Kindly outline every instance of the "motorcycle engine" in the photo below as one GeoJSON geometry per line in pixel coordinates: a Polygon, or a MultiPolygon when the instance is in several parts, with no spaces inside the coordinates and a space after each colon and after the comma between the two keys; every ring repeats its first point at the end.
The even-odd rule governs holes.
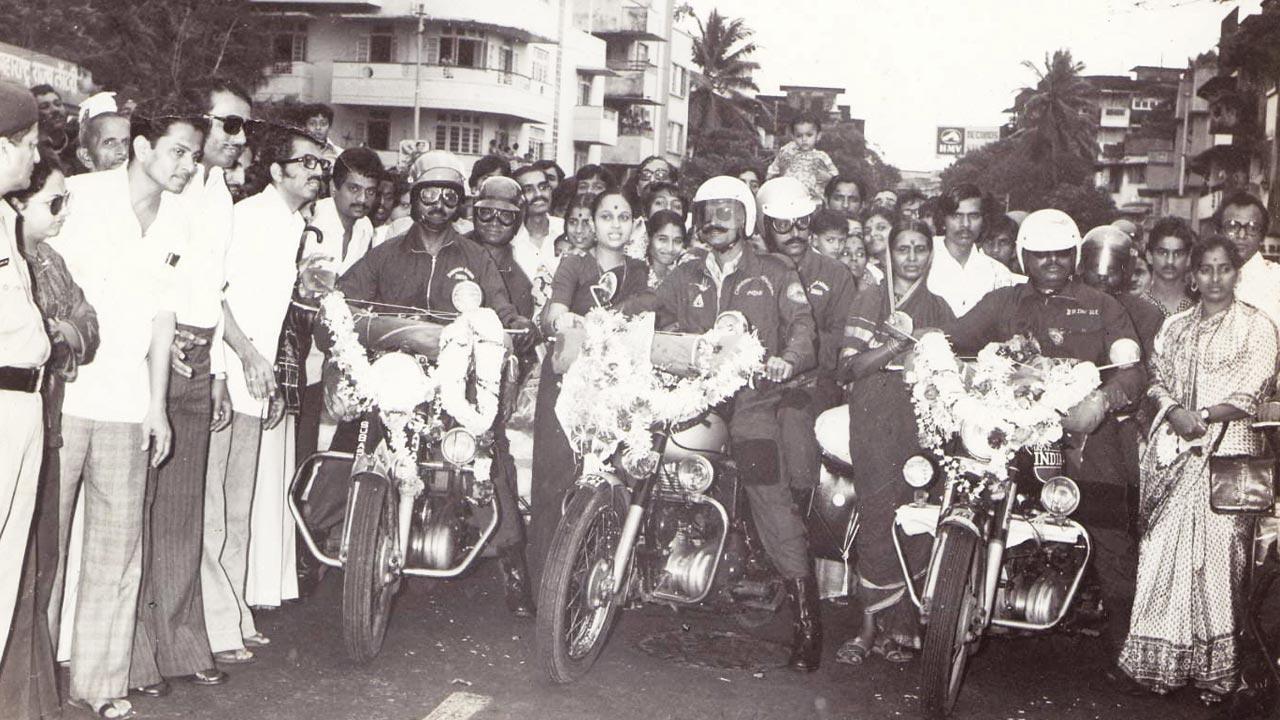
{"type": "Polygon", "coordinates": [[[425,493],[416,499],[406,554],[406,561],[408,565],[438,570],[452,567],[475,542],[475,531],[467,521],[469,512],[465,505],[425,493]]]}
{"type": "Polygon", "coordinates": [[[1058,552],[1037,548],[1028,553],[1011,553],[1006,559],[1003,578],[997,592],[996,611],[999,618],[1038,624],[1051,623],[1061,612],[1069,594],[1073,574],[1068,566],[1072,561],[1070,551],[1058,552]]]}
{"type": "Polygon", "coordinates": [[[724,530],[718,516],[712,508],[698,503],[661,502],[651,517],[650,536],[659,552],[660,571],[656,573],[654,587],[656,592],[671,595],[687,600],[699,598],[705,594],[715,578],[717,554],[724,530]]]}

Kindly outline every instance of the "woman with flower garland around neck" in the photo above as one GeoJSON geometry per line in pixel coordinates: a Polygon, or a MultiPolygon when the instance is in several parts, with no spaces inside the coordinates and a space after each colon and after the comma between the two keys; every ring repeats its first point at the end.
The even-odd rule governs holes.
{"type": "MultiPolygon", "coordinates": [[[[626,195],[617,191],[606,191],[593,200],[591,222],[595,232],[595,245],[588,250],[563,256],[555,274],[541,324],[547,336],[582,322],[584,316],[599,305],[629,314],[628,309],[653,296],[648,286],[649,268],[645,262],[623,254],[634,224],[634,208],[626,195]]],[[[535,585],[539,582],[552,536],[559,521],[564,491],[572,486],[577,476],[577,461],[554,411],[562,378],[552,367],[552,356],[549,352],[543,362],[535,414],[531,499],[534,509],[527,557],[535,585]]]]}
{"type": "MultiPolygon", "coordinates": [[[[919,220],[907,222],[890,232],[889,252],[892,282],[864,286],[853,301],[839,365],[839,381],[848,385],[849,438],[850,454],[859,470],[856,480],[860,514],[866,519],[856,538],[860,587],[864,616],[858,635],[844,644],[837,653],[837,661],[857,665],[874,653],[893,663],[908,662],[914,655],[911,648],[918,647],[918,613],[906,591],[893,543],[891,518],[897,506],[911,501],[911,488],[901,481],[900,470],[906,459],[920,452],[915,414],[900,367],[896,362],[913,344],[902,333],[885,327],[894,310],[907,314],[917,328],[938,327],[955,319],[948,305],[924,286],[932,250],[932,232],[919,220]]],[[[902,545],[912,567],[926,567],[930,545],[927,535],[909,539],[902,545]]]]}
{"type": "Polygon", "coordinates": [[[646,220],[647,234],[649,240],[647,254],[650,270],[648,283],[650,288],[655,288],[666,278],[670,271],[679,261],[683,255],[687,246],[686,233],[682,215],[669,210],[659,210],[646,220]]]}

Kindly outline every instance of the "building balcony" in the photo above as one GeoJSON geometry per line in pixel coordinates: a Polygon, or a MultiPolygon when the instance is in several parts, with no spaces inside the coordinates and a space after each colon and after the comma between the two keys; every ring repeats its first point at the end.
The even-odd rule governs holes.
{"type": "Polygon", "coordinates": [[[656,72],[641,72],[606,78],[605,89],[605,103],[620,105],[660,105],[662,96],[659,90],[656,72]]]}
{"type": "Polygon", "coordinates": [[[574,143],[597,144],[611,146],[617,144],[619,135],[618,113],[615,109],[599,106],[580,106],[575,106],[574,113],[573,138],[574,143]]]}
{"type": "Polygon", "coordinates": [[[1099,126],[1105,128],[1126,128],[1130,126],[1131,113],[1128,108],[1103,108],[1100,113],[1099,126]]]}
{"type": "Polygon", "coordinates": [[[660,15],[645,7],[638,7],[623,0],[605,0],[593,8],[590,25],[592,33],[607,40],[612,39],[659,41],[665,41],[660,15]]]}
{"type": "Polygon", "coordinates": [[[275,63],[267,69],[264,84],[254,93],[259,97],[271,100],[278,100],[286,98],[292,98],[304,101],[310,99],[313,93],[313,64],[308,62],[296,62],[284,61],[275,63]]]}
{"type": "MultiPolygon", "coordinates": [[[[551,84],[516,73],[497,69],[424,64],[420,68],[418,103],[423,109],[483,113],[505,116],[524,122],[551,123],[554,117],[555,91],[551,84]]],[[[418,67],[412,63],[382,63],[334,62],[330,101],[336,104],[412,108],[414,104],[414,82],[418,67]]]]}
{"type": "Polygon", "coordinates": [[[645,158],[657,154],[657,146],[651,130],[646,133],[631,135],[619,135],[617,145],[612,147],[603,147],[602,152],[602,163],[612,165],[635,165],[645,158]]]}
{"type": "Polygon", "coordinates": [[[556,42],[560,15],[556,9],[559,3],[543,4],[535,8],[536,3],[530,2],[526,8],[515,8],[511,0],[411,0],[410,5],[422,3],[432,22],[440,21],[481,30],[495,31],[523,42],[556,42]]]}
{"type": "Polygon", "coordinates": [[[656,64],[652,59],[644,58],[617,58],[607,60],[606,65],[609,70],[620,72],[641,72],[656,69],[656,64]]]}

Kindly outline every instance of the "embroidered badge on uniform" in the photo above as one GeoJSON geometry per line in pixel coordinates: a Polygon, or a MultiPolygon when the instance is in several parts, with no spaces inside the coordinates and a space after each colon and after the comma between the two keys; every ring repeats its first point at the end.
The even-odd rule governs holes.
{"type": "Polygon", "coordinates": [[[801,304],[807,304],[807,297],[802,286],[797,282],[789,285],[786,291],[787,298],[793,302],[801,304]]]}
{"type": "Polygon", "coordinates": [[[475,275],[468,267],[459,266],[451,269],[446,273],[447,277],[456,281],[468,280],[475,281],[475,275]]]}
{"type": "Polygon", "coordinates": [[[704,307],[704,303],[703,296],[700,294],[696,296],[691,305],[695,308],[700,308],[704,307]]]}
{"type": "Polygon", "coordinates": [[[819,280],[812,283],[809,288],[809,295],[821,296],[830,290],[829,285],[822,281],[819,280]]]}
{"type": "Polygon", "coordinates": [[[1065,335],[1063,330],[1059,328],[1049,328],[1047,331],[1050,341],[1056,345],[1062,345],[1065,339],[1065,335]]]}

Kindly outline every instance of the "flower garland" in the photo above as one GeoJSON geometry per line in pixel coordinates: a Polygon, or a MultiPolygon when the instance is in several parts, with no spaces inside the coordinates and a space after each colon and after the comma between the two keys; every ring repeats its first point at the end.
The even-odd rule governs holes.
{"type": "MultiPolygon", "coordinates": [[[[982,470],[996,478],[1004,478],[1013,455],[1023,448],[1055,442],[1063,436],[1062,417],[1102,383],[1094,363],[1043,356],[1034,338],[1018,335],[1006,342],[988,344],[972,364],[960,363],[942,333],[929,333],[920,338],[906,381],[911,385],[911,397],[916,414],[920,442],[943,457],[942,445],[958,432],[972,453],[990,455],[982,470]]],[[[959,462],[943,463],[952,481],[958,480],[959,462]]]]}
{"type": "Polygon", "coordinates": [[[489,430],[495,420],[505,349],[502,325],[493,311],[483,307],[464,314],[443,329],[435,368],[431,372],[414,357],[404,353],[389,352],[370,363],[366,348],[360,343],[351,311],[342,292],[332,291],[320,298],[321,320],[334,339],[329,357],[341,373],[334,391],[340,402],[357,414],[376,408],[387,431],[386,436],[397,478],[416,495],[423,488],[416,471],[416,444],[410,440],[438,430],[442,410],[475,435],[489,430]],[[474,373],[477,402],[473,405],[466,399],[468,376],[474,373]],[[431,405],[425,415],[415,411],[424,402],[431,405]]]}
{"type": "Polygon", "coordinates": [[[764,348],[754,335],[746,335],[731,348],[723,342],[725,335],[715,329],[699,337],[698,373],[683,379],[653,367],[650,357],[654,318],[650,313],[629,320],[617,311],[598,308],[588,312],[584,323],[585,337],[581,352],[564,376],[555,411],[571,444],[580,454],[605,459],[621,445],[629,459],[636,459],[653,452],[652,431],[661,425],[689,420],[732,396],[763,368],[764,348]]]}

